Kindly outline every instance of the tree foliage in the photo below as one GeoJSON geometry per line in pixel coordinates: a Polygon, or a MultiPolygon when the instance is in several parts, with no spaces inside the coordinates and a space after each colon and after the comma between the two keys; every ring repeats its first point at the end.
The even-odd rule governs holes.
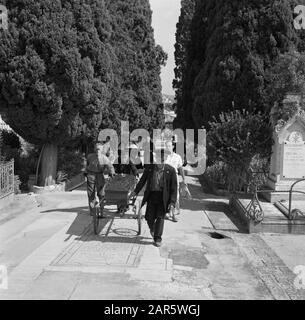
{"type": "Polygon", "coordinates": [[[110,35],[109,16],[103,1],[86,1],[78,0],[74,1],[46,0],[11,0],[6,2],[10,15],[9,32],[1,32],[0,47],[0,60],[1,108],[5,109],[8,117],[8,124],[19,134],[30,142],[38,144],[51,143],[64,143],[83,135],[95,135],[102,122],[104,110],[108,107],[112,82],[112,74],[111,61],[112,49],[108,41],[110,35]]]}
{"type": "Polygon", "coordinates": [[[296,94],[301,96],[300,106],[304,111],[305,107],[304,104],[305,82],[305,54],[292,50],[279,56],[274,65],[268,72],[267,77],[269,83],[266,89],[266,92],[270,101],[271,106],[273,102],[272,119],[271,119],[275,125],[279,120],[288,121],[298,110],[300,104],[295,101],[287,101],[286,96],[289,94],[296,94]]]}
{"type": "Polygon", "coordinates": [[[153,30],[151,26],[151,12],[148,0],[119,0],[115,1],[105,0],[6,0],[3,4],[7,6],[9,14],[9,31],[0,30],[0,110],[6,113],[8,123],[16,133],[28,141],[40,146],[45,145],[42,160],[44,170],[50,171],[47,176],[52,176],[47,183],[54,181],[56,165],[48,168],[48,160],[53,163],[57,158],[58,147],[74,144],[85,144],[96,139],[101,129],[107,128],[120,129],[120,120],[129,120],[132,128],[142,127],[148,129],[163,125],[163,109],[161,93],[160,66],[166,62],[166,56],[161,47],[155,44],[153,30]]]}
{"type": "Polygon", "coordinates": [[[160,78],[161,66],[165,64],[167,57],[161,47],[155,44],[153,29],[151,25],[152,14],[148,0],[118,0],[116,1],[108,0],[108,8],[112,18],[112,29],[111,44],[114,49],[117,60],[114,69],[114,87],[111,98],[110,107],[112,114],[109,118],[111,122],[110,126],[119,126],[118,120],[129,120],[132,128],[130,129],[140,128],[151,129],[163,126],[163,110],[161,90],[161,82],[160,78]]]}
{"type": "Polygon", "coordinates": [[[176,122],[176,126],[181,127],[188,128],[188,122],[192,122],[190,113],[186,111],[183,107],[184,91],[186,90],[187,80],[187,66],[188,56],[190,48],[191,34],[191,25],[195,11],[196,0],[181,0],[181,8],[179,20],[177,24],[176,38],[175,49],[175,61],[176,65],[175,70],[175,78],[173,82],[173,86],[176,92],[176,100],[177,102],[175,106],[176,111],[178,111],[178,118],[176,122]]]}
{"type": "Polygon", "coordinates": [[[293,26],[293,9],[298,3],[294,0],[250,0],[246,1],[236,0],[231,1],[197,0],[195,10],[189,31],[191,35],[191,39],[187,48],[187,66],[184,73],[185,83],[182,88],[182,94],[177,96],[180,104],[178,119],[183,119],[183,115],[189,113],[195,127],[207,126],[212,117],[226,111],[234,109],[241,110],[245,108],[249,111],[253,110],[270,111],[270,102],[266,89],[268,84],[267,73],[277,59],[279,55],[289,51],[292,47],[299,51],[304,51],[305,46],[304,33],[295,30],[293,26]]]}
{"type": "Polygon", "coordinates": [[[0,63],[1,107],[7,112],[9,125],[19,134],[31,142],[39,144],[47,142],[68,142],[83,135],[96,136],[100,128],[111,127],[118,129],[119,120],[130,120],[134,127],[150,127],[162,121],[161,115],[163,111],[161,93],[160,66],[165,63],[166,56],[161,47],[155,45],[153,30],[151,26],[151,12],[148,0],[128,1],[93,0],[11,0],[5,2],[10,14],[9,32],[0,32],[0,63]]]}

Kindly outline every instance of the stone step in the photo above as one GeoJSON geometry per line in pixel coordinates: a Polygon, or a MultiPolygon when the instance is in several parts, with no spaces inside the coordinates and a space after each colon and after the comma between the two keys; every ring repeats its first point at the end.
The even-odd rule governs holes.
{"type": "Polygon", "coordinates": [[[231,231],[238,231],[239,229],[237,227],[225,213],[224,211],[217,211],[205,210],[205,212],[207,215],[211,223],[216,230],[231,231]]]}

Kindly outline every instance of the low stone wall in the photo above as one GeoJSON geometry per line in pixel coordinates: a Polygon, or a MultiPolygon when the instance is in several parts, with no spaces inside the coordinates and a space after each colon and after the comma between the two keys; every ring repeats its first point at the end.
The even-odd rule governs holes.
{"type": "Polygon", "coordinates": [[[65,192],[65,183],[60,184],[51,186],[44,187],[34,186],[33,185],[30,191],[35,193],[36,194],[41,194],[57,192],[65,192]]]}

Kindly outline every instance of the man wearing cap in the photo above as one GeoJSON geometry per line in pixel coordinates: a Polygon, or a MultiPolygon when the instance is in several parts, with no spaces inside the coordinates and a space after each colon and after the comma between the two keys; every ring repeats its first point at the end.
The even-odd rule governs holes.
{"type": "Polygon", "coordinates": [[[176,173],[174,168],[164,163],[164,159],[166,155],[164,155],[164,150],[155,150],[154,159],[154,163],[146,166],[143,174],[131,197],[137,196],[146,184],[146,188],[142,203],[142,207],[147,203],[146,213],[145,217],[150,229],[151,234],[154,239],[154,244],[156,247],[160,247],[162,243],[162,238],[164,227],[164,221],[166,213],[168,210],[172,211],[175,207],[177,199],[177,180],[176,173]]]}
{"type": "Polygon", "coordinates": [[[87,180],[87,191],[90,210],[90,214],[92,215],[95,204],[95,195],[97,195],[99,199],[100,205],[102,208],[105,195],[105,191],[104,189],[106,182],[105,175],[113,176],[115,173],[114,167],[111,161],[105,153],[105,149],[102,144],[99,142],[95,144],[95,152],[88,155],[84,160],[82,172],[86,176],[87,180]]]}

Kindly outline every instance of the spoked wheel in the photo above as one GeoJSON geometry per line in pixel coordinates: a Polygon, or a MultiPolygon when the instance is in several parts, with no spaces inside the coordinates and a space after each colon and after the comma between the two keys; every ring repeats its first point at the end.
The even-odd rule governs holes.
{"type": "Polygon", "coordinates": [[[121,219],[122,218],[125,216],[125,215],[127,211],[126,206],[121,204],[117,206],[119,207],[118,208],[117,212],[121,219]]]}
{"type": "Polygon", "coordinates": [[[136,204],[134,204],[132,208],[133,215],[133,219],[138,219],[138,205],[136,204]]]}
{"type": "Polygon", "coordinates": [[[137,202],[138,216],[137,214],[138,228],[138,236],[140,236],[142,232],[142,210],[141,203],[139,202],[137,202]]]}
{"type": "Polygon", "coordinates": [[[95,236],[99,234],[99,224],[101,217],[102,219],[103,213],[103,204],[100,208],[100,205],[97,203],[94,208],[93,220],[93,224],[95,236]]]}
{"type": "Polygon", "coordinates": [[[97,235],[98,235],[99,229],[99,217],[100,213],[99,215],[100,208],[97,206],[96,205],[94,209],[93,220],[94,234],[97,235]]]}

